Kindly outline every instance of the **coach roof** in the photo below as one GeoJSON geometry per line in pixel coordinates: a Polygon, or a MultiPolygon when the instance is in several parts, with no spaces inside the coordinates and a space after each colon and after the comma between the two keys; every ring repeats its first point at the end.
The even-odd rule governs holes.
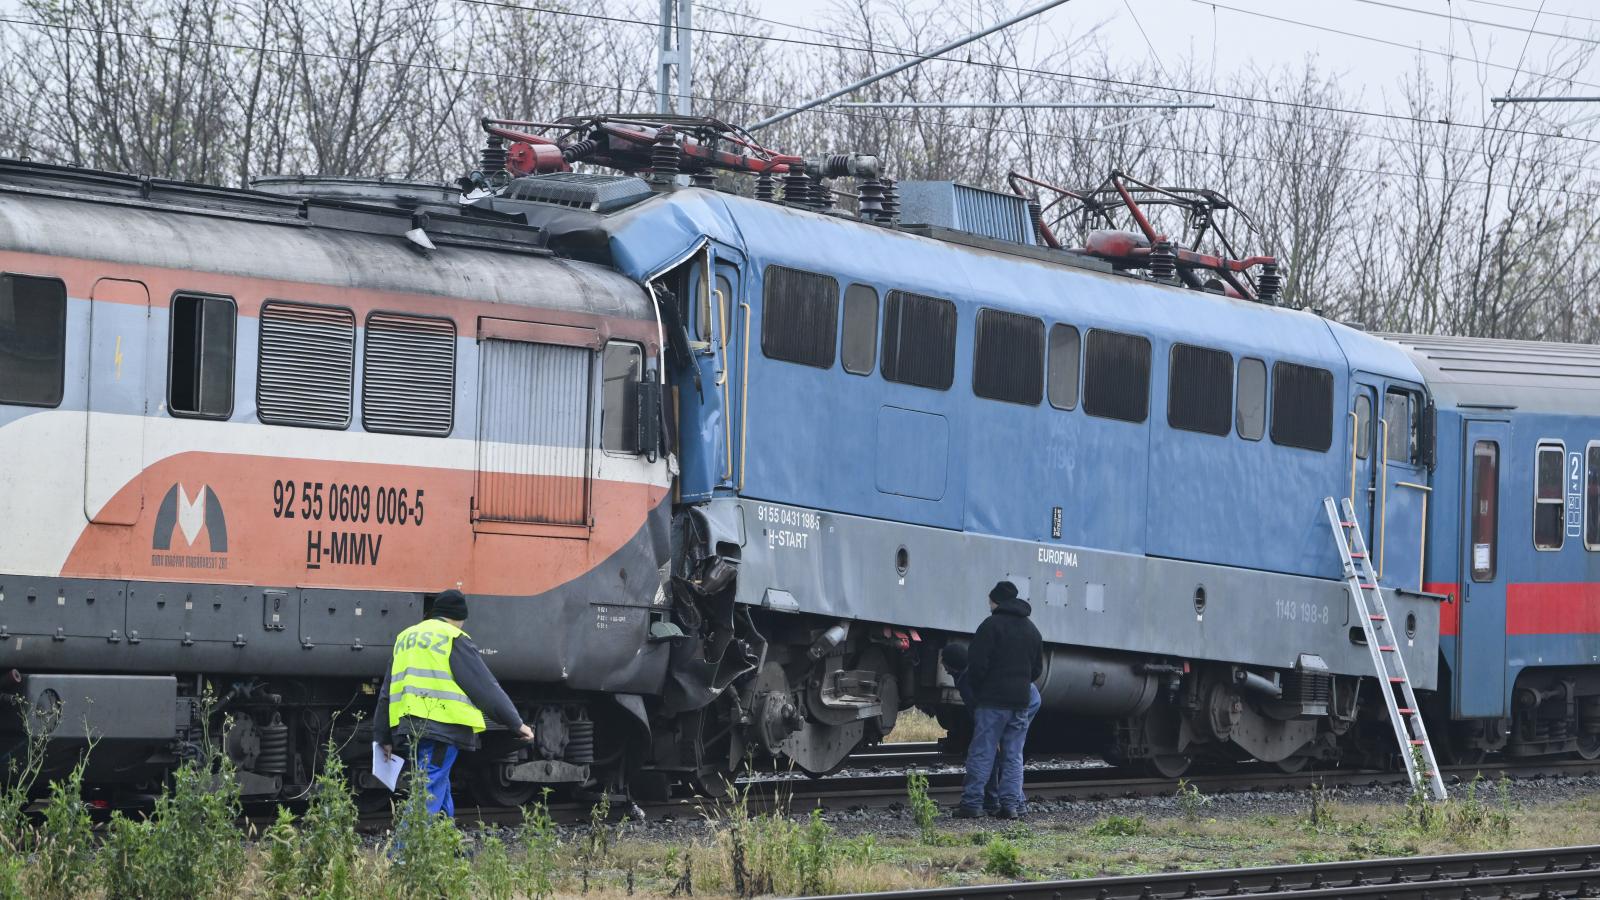
{"type": "Polygon", "coordinates": [[[1440,336],[1385,334],[1384,338],[1405,348],[1423,371],[1441,406],[1600,415],[1600,347],[1580,344],[1440,336]]]}

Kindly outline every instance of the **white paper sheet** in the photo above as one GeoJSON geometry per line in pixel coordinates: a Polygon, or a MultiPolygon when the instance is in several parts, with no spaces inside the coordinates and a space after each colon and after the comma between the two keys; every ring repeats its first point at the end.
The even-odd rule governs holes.
{"type": "Polygon", "coordinates": [[[374,740],[373,745],[372,771],[373,775],[393,792],[396,788],[400,774],[405,762],[404,757],[398,754],[393,754],[390,759],[386,759],[382,746],[374,740]]]}

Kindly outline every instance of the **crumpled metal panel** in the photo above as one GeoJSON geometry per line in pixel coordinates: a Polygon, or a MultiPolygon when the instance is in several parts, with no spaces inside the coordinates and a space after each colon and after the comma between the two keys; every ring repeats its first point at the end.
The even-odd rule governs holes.
{"type": "Polygon", "coordinates": [[[584,525],[589,522],[590,420],[593,353],[585,348],[502,340],[484,340],[480,350],[481,379],[480,388],[477,513],[480,519],[509,522],[584,525]]]}

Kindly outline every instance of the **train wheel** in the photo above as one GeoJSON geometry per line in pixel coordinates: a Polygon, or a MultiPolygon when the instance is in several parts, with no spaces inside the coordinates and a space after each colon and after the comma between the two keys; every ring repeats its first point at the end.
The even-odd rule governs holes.
{"type": "Polygon", "coordinates": [[[1582,760],[1592,761],[1600,757],[1600,735],[1586,735],[1578,739],[1576,753],[1582,760]]]}
{"type": "Polygon", "coordinates": [[[1311,757],[1303,756],[1291,756],[1272,763],[1279,771],[1288,774],[1294,774],[1305,770],[1311,761],[1311,757]]]}
{"type": "Polygon", "coordinates": [[[1168,754],[1151,757],[1143,761],[1145,767],[1153,776],[1172,779],[1178,778],[1185,774],[1194,762],[1191,754],[1168,754]]]}

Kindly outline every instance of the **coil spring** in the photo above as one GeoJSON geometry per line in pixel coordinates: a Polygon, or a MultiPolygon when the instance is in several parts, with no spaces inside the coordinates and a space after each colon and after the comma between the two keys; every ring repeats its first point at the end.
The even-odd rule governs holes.
{"type": "Polygon", "coordinates": [[[578,141],[563,148],[562,153],[563,160],[569,163],[581,160],[591,155],[599,149],[599,142],[591,138],[578,141]]]}
{"type": "Polygon", "coordinates": [[[677,135],[671,127],[667,126],[658,130],[651,152],[652,173],[657,181],[669,181],[679,175],[682,154],[682,150],[677,141],[677,135]]]}
{"type": "Polygon", "coordinates": [[[764,171],[758,175],[755,188],[755,199],[762,201],[773,201],[776,196],[776,182],[770,172],[764,171]]]}
{"type": "Polygon", "coordinates": [[[792,163],[784,179],[784,201],[789,204],[802,206],[809,205],[811,181],[803,163],[792,163]]]}
{"type": "Polygon", "coordinates": [[[508,155],[503,139],[498,136],[489,136],[480,156],[480,168],[485,176],[492,178],[499,173],[506,170],[508,155]]]}
{"type": "Polygon", "coordinates": [[[595,746],[594,723],[588,720],[575,720],[567,723],[568,739],[564,755],[568,761],[577,764],[593,763],[595,746]]]}
{"type": "Polygon", "coordinates": [[[270,724],[263,726],[259,729],[260,747],[255,768],[258,773],[269,775],[279,775],[287,772],[289,760],[289,730],[287,724],[283,723],[279,714],[274,713],[270,724]]]}

